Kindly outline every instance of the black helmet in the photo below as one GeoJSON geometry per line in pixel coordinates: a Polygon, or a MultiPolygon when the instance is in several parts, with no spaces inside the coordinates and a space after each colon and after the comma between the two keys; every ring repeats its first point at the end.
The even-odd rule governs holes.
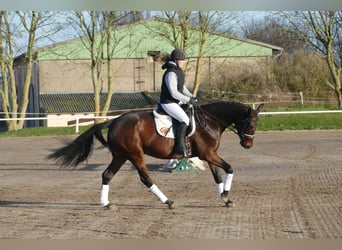
{"type": "Polygon", "coordinates": [[[171,53],[171,60],[175,61],[176,60],[186,60],[187,58],[187,57],[184,51],[180,49],[174,49],[171,53]]]}

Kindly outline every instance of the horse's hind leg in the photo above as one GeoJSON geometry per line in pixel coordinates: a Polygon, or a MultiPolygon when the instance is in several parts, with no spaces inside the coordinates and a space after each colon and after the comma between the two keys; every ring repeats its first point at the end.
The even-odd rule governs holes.
{"type": "Polygon", "coordinates": [[[140,178],[142,182],[153,194],[157,196],[162,203],[167,204],[170,209],[174,209],[174,202],[168,199],[163,193],[153,182],[153,181],[149,175],[145,162],[143,158],[144,157],[138,156],[140,157],[135,157],[134,159],[130,159],[130,160],[136,168],[139,174],[140,178]]]}
{"type": "Polygon", "coordinates": [[[114,176],[121,167],[126,160],[127,159],[117,158],[113,158],[111,162],[107,168],[102,174],[102,185],[100,202],[102,206],[106,207],[109,206],[110,202],[109,201],[109,183],[114,176]]]}

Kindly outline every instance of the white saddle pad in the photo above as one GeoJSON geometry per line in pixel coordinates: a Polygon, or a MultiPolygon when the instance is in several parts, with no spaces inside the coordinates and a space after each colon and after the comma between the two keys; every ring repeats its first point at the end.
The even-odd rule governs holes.
{"type": "MultiPolygon", "coordinates": [[[[168,115],[162,115],[156,112],[156,110],[153,110],[153,113],[157,131],[158,134],[164,137],[171,138],[175,138],[175,135],[172,126],[173,126],[172,122],[172,118],[168,115]]],[[[192,128],[191,132],[187,135],[189,137],[195,133],[196,128],[194,120],[194,115],[192,118],[192,128]]]]}

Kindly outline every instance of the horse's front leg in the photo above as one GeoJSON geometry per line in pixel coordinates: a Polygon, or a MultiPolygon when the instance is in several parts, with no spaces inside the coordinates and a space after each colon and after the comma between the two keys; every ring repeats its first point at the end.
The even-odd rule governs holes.
{"type": "Polygon", "coordinates": [[[218,159],[214,160],[208,161],[209,166],[212,173],[217,186],[217,190],[219,194],[221,199],[225,202],[226,206],[230,207],[233,206],[233,202],[228,197],[229,193],[231,189],[233,178],[233,170],[230,164],[229,164],[222,159],[218,157],[218,159]]]}

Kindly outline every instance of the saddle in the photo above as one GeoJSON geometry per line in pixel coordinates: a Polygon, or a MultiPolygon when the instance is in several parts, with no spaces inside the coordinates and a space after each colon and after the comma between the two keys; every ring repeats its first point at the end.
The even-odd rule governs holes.
{"type": "MultiPolygon", "coordinates": [[[[175,138],[177,128],[180,123],[165,112],[159,103],[158,102],[157,108],[153,110],[153,113],[157,131],[158,134],[164,137],[171,138],[175,138]]],[[[195,133],[196,127],[194,115],[194,109],[192,106],[186,105],[180,105],[189,117],[190,122],[185,136],[189,137],[195,133]]]]}

